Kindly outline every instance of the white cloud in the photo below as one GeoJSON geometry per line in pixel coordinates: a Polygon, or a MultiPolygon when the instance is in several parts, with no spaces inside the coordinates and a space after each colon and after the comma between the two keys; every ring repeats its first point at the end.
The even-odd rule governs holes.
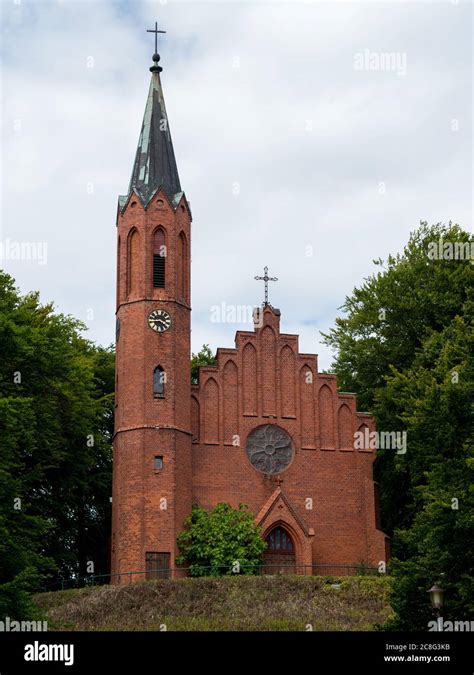
{"type": "Polygon", "coordinates": [[[3,3],[3,106],[1,238],[48,242],[48,265],[9,261],[5,265],[24,291],[40,288],[43,300],[53,299],[61,310],[85,319],[89,308],[95,310],[89,337],[105,344],[113,340],[115,289],[115,221],[117,197],[127,189],[148,88],[152,38],[144,32],[157,18],[169,33],[161,39],[164,90],[181,180],[193,210],[193,351],[206,341],[213,346],[232,346],[236,326],[211,324],[209,307],[222,301],[248,305],[262,301],[262,289],[253,278],[267,264],[279,280],[271,289],[271,300],[282,310],[282,330],[299,333],[302,352],[320,352],[320,367],[329,367],[330,355],[318,342],[318,329],[329,329],[345,296],[372,270],[372,259],[400,249],[421,218],[432,222],[454,220],[468,229],[472,220],[470,7],[463,3],[221,3],[23,2],[19,5],[3,3]],[[406,53],[407,73],[354,71],[354,53],[361,50],[406,53]],[[459,119],[459,132],[451,131],[452,119],[459,119]],[[309,243],[315,248],[312,258],[304,254],[309,243]],[[381,181],[387,185],[384,196],[377,191],[381,181]],[[231,193],[235,182],[240,183],[240,195],[231,193]]]}

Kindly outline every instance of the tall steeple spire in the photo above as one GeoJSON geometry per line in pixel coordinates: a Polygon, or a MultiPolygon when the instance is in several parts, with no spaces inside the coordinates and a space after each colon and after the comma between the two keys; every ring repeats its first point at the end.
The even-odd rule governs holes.
{"type": "Polygon", "coordinates": [[[153,65],[149,68],[152,74],[149,91],[128,192],[128,196],[135,189],[145,206],[158,188],[163,188],[171,201],[177,193],[181,193],[178,171],[168,122],[160,76],[161,68],[158,64],[160,57],[156,50],[157,44],[157,34],[165,31],[158,31],[156,23],[155,29],[147,32],[155,32],[155,52],[153,56],[153,65]]]}

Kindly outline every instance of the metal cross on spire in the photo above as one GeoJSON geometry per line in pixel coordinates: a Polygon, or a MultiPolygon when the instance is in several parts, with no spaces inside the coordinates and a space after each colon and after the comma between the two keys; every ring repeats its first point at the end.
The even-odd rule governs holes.
{"type": "Polygon", "coordinates": [[[269,305],[268,296],[268,282],[271,281],[278,281],[278,278],[274,277],[269,277],[268,274],[268,268],[266,265],[264,268],[264,276],[254,276],[255,280],[260,280],[264,281],[265,289],[265,300],[263,304],[263,306],[269,305]]]}
{"type": "Polygon", "coordinates": [[[157,41],[158,33],[166,33],[166,31],[160,30],[158,30],[158,25],[156,21],[155,23],[155,28],[153,29],[147,29],[146,33],[147,32],[154,33],[155,35],[155,54],[157,54],[157,41]]]}

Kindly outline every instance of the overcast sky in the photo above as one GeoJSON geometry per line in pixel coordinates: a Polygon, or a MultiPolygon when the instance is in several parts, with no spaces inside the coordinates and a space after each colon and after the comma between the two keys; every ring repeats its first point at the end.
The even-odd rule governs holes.
{"type": "Polygon", "coordinates": [[[0,265],[14,276],[22,292],[39,288],[43,302],[53,300],[57,309],[86,321],[90,339],[106,345],[114,340],[117,196],[127,191],[149,84],[153,37],[145,32],[157,20],[167,34],[160,37],[162,80],[181,182],[193,211],[192,270],[192,350],[207,342],[214,348],[233,346],[235,330],[249,325],[211,322],[212,305],[255,305],[263,301],[263,287],[253,279],[267,265],[279,282],[271,284],[270,301],[282,311],[281,330],[300,335],[300,351],[320,353],[320,369],[330,367],[331,355],[318,334],[332,326],[346,295],[375,269],[372,260],[400,250],[420,220],[455,222],[470,230],[472,221],[472,5],[468,2],[210,2],[25,1],[2,0],[2,193],[0,239],[4,253],[0,265]],[[47,260],[11,260],[12,242],[47,243],[47,260]]]}

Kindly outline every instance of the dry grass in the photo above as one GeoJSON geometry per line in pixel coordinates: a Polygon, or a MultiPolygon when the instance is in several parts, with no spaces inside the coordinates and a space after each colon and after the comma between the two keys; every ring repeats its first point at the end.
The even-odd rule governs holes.
{"type": "Polygon", "coordinates": [[[272,630],[295,631],[308,630],[309,623],[315,631],[369,631],[384,623],[393,614],[388,602],[390,578],[368,576],[335,578],[295,576],[273,576],[202,578],[143,582],[125,586],[107,586],[35,595],[35,602],[46,614],[52,630],[163,630],[163,625],[169,630],[198,631],[268,631],[272,630]],[[336,580],[340,588],[331,586],[336,580]]]}

